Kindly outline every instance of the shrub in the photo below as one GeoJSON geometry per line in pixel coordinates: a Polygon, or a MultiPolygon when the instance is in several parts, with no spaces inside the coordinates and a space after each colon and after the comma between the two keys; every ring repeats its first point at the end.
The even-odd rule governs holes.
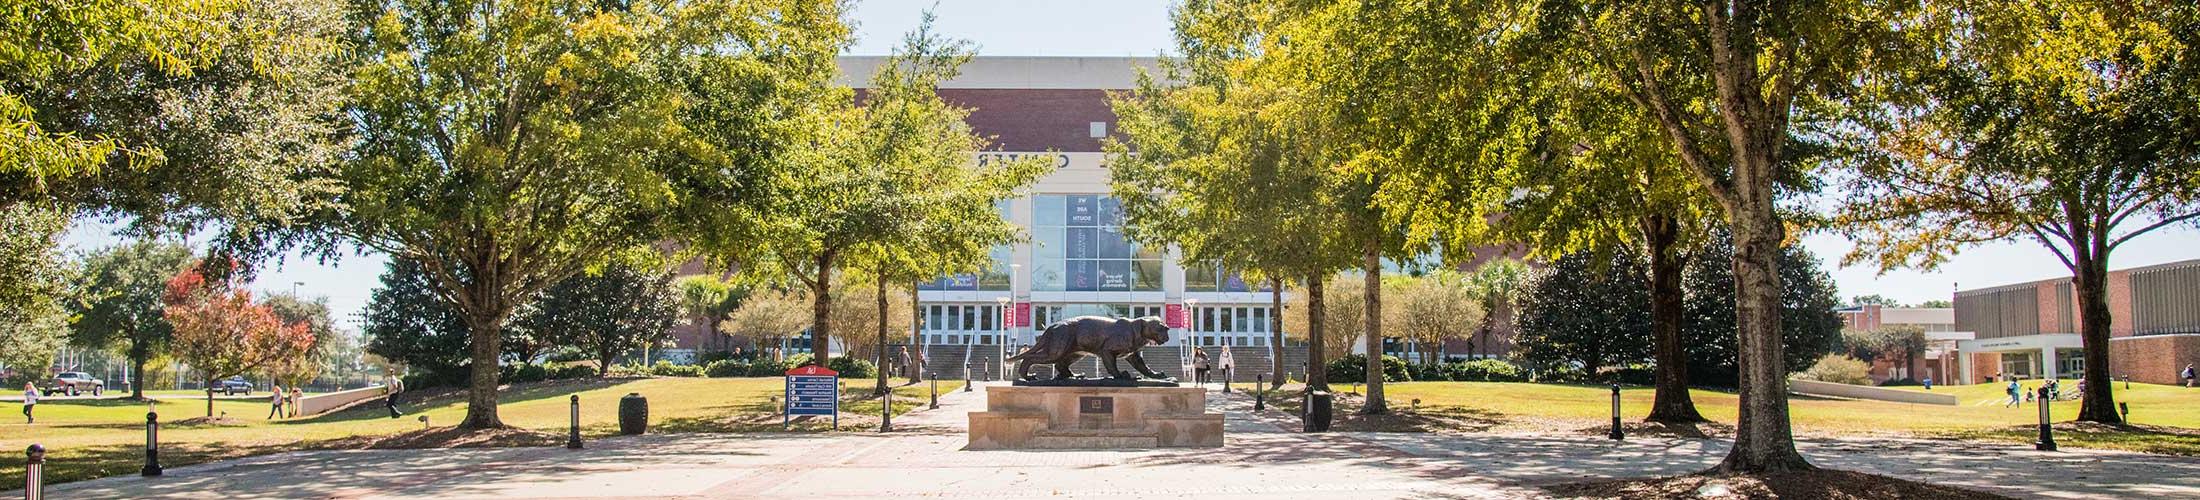
{"type": "Polygon", "coordinates": [[[594,377],[598,374],[596,369],[592,366],[581,364],[570,364],[550,369],[550,378],[556,380],[594,377]]]}
{"type": "Polygon", "coordinates": [[[706,366],[706,373],[708,370],[708,366],[716,362],[735,359],[733,355],[730,351],[708,351],[701,354],[697,363],[706,366]]]}
{"type": "Polygon", "coordinates": [[[1444,370],[1444,365],[1440,363],[1417,363],[1408,365],[1407,370],[1412,380],[1425,381],[1430,381],[1447,380],[1443,374],[1444,370]]]}
{"type": "Polygon", "coordinates": [[[1477,360],[1450,364],[1445,367],[1445,378],[1454,381],[1515,382],[1526,380],[1520,367],[1506,361],[1494,359],[1481,359],[1477,360]]]}
{"type": "Polygon", "coordinates": [[[515,366],[505,366],[499,379],[504,383],[524,383],[548,380],[550,375],[547,369],[540,365],[530,364],[515,366]]]}
{"type": "Polygon", "coordinates": [[[734,377],[749,376],[750,370],[749,363],[728,359],[720,359],[706,364],[704,370],[705,377],[734,377]]]}
{"type": "Polygon", "coordinates": [[[631,363],[614,365],[605,372],[604,376],[614,378],[619,378],[645,376],[649,374],[647,368],[637,364],[631,363]]]}
{"type": "Polygon", "coordinates": [[[785,372],[793,368],[793,364],[762,359],[758,359],[747,364],[746,376],[757,377],[777,377],[784,376],[785,372]]]}
{"type": "MultiPolygon", "coordinates": [[[[1364,355],[1354,354],[1340,357],[1328,363],[1327,374],[1331,384],[1348,384],[1353,382],[1366,380],[1366,359],[1364,355]]],[[[1403,382],[1412,380],[1404,361],[1394,356],[1382,356],[1384,381],[1389,382],[1403,382]]]]}
{"type": "Polygon", "coordinates": [[[1906,378],[1895,378],[1884,381],[1878,384],[1880,386],[1916,386],[1921,385],[1919,381],[1914,379],[1905,377],[1906,378]]]}
{"type": "Polygon", "coordinates": [[[1860,360],[1840,354],[1828,354],[1808,369],[1796,376],[1801,379],[1855,385],[1870,385],[1869,366],[1860,360]]]}
{"type": "Polygon", "coordinates": [[[869,361],[842,356],[829,358],[827,367],[839,373],[839,378],[867,378],[874,377],[877,373],[876,365],[869,361]]]}
{"type": "Polygon", "coordinates": [[[704,368],[700,366],[675,364],[665,360],[660,360],[649,368],[650,374],[658,376],[687,377],[700,377],[704,375],[704,368]]]}
{"type": "Polygon", "coordinates": [[[1629,385],[1653,385],[1655,381],[1655,369],[1649,365],[1629,365],[1603,374],[1606,382],[1616,382],[1629,385]]]}

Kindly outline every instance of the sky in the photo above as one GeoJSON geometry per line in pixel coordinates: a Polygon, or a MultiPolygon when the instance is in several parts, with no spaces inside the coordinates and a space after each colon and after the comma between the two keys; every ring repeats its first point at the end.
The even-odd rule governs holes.
{"type": "MultiPolygon", "coordinates": [[[[913,30],[928,7],[936,14],[934,28],[941,35],[973,41],[982,56],[1155,56],[1173,47],[1168,18],[1169,0],[1102,0],[1048,1],[1008,0],[942,0],[937,3],[919,1],[871,0],[859,3],[852,14],[858,38],[847,53],[854,55],[889,54],[904,33],[913,30]]],[[[1824,269],[1836,280],[1842,299],[1876,293],[1906,304],[1950,297],[1958,286],[1969,289],[2069,276],[2069,271],[2044,247],[2030,240],[1976,246],[1936,271],[1895,270],[1882,274],[1874,265],[1842,267],[1837,263],[1853,244],[1838,234],[1817,234],[1802,238],[1802,244],[1822,259],[1824,269]]],[[[292,254],[279,262],[269,263],[252,286],[261,293],[296,291],[307,297],[325,297],[341,325],[357,328],[351,317],[363,307],[387,261],[379,255],[348,255],[327,264],[292,254]]],[[[2112,255],[2111,270],[2200,258],[2200,231],[2187,226],[2156,231],[2126,244],[2112,255]]],[[[111,236],[114,224],[82,220],[68,237],[68,244],[79,252],[115,244],[119,239],[111,236]]]]}

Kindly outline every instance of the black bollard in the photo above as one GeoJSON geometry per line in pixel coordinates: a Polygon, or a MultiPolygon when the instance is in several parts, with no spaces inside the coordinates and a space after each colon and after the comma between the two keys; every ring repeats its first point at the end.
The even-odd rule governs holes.
{"type": "Polygon", "coordinates": [[[975,380],[972,376],[972,365],[966,363],[965,370],[965,383],[964,392],[972,392],[975,380]]]}
{"type": "Polygon", "coordinates": [[[1623,440],[1624,436],[1621,423],[1620,401],[1621,393],[1621,388],[1619,383],[1613,383],[1611,389],[1612,423],[1608,438],[1615,440],[1623,440]]]}
{"type": "Polygon", "coordinates": [[[145,463],[141,470],[141,475],[147,477],[162,476],[163,470],[158,461],[158,447],[157,434],[158,428],[156,412],[148,411],[146,425],[145,463]]]}
{"type": "Polygon", "coordinates": [[[2055,451],[2057,447],[2053,439],[2050,412],[2051,405],[2047,398],[2050,393],[2047,387],[2043,386],[2038,389],[2039,425],[2039,439],[2036,443],[2036,449],[2043,451],[2055,451]]]}
{"type": "Polygon", "coordinates": [[[25,485],[25,500],[43,500],[43,464],[46,451],[43,447],[37,444],[31,444],[26,451],[27,459],[25,485]]]}
{"type": "Polygon", "coordinates": [[[2124,389],[2129,390],[2130,388],[2130,376],[2127,374],[2122,377],[2124,382],[2124,389]]]}
{"type": "Polygon", "coordinates": [[[938,402],[938,381],[936,373],[932,373],[930,383],[930,409],[936,409],[939,407],[938,402]]]}
{"type": "Polygon", "coordinates": [[[2119,408],[2122,419],[2126,424],[2130,424],[2128,402],[2118,402],[2119,408]]]}
{"type": "Polygon", "coordinates": [[[579,399],[577,394],[569,397],[570,415],[568,440],[565,446],[569,449],[583,449],[583,444],[580,436],[579,425],[579,399]]]}
{"type": "Polygon", "coordinates": [[[1264,382],[1265,374],[1256,375],[1256,403],[1254,409],[1256,412],[1265,410],[1265,406],[1264,402],[1267,389],[1264,382]]]}
{"type": "Polygon", "coordinates": [[[890,389],[884,393],[883,397],[881,415],[881,424],[880,433],[891,432],[891,422],[893,399],[893,391],[890,389]]]}

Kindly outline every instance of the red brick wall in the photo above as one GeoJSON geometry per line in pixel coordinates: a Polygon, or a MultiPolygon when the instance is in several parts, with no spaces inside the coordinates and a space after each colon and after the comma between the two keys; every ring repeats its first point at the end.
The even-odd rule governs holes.
{"type": "Polygon", "coordinates": [[[2001,355],[1997,353],[1971,353],[1973,378],[1965,382],[1972,384],[1992,383],[1996,375],[2000,374],[2001,368],[2001,355]]]}
{"type": "Polygon", "coordinates": [[[2069,327],[2061,324],[2063,318],[2059,291],[2062,287],[2056,282],[2038,284],[2034,288],[2038,306],[2036,313],[2040,332],[2044,333],[2053,332],[2074,332],[2075,328],[2069,327]]]}
{"type": "Polygon", "coordinates": [[[1109,134],[1114,135],[1116,119],[1107,101],[1106,91],[1091,89],[940,89],[937,94],[954,105],[973,109],[967,121],[980,135],[992,137],[992,149],[1006,151],[1101,152],[1100,139],[1091,137],[1089,123],[1102,122],[1107,124],[1109,134]]]}
{"type": "MultiPolygon", "coordinates": [[[[2136,317],[2132,305],[2131,276],[2129,270],[2124,271],[2110,271],[2107,282],[2107,299],[2110,312],[2112,337],[2126,337],[2134,334],[2136,317]]],[[[2070,331],[2078,331],[2075,327],[2070,331]]]]}
{"type": "Polygon", "coordinates": [[[2181,369],[2188,364],[2200,364],[2200,335],[2158,335],[2116,338],[2109,343],[2111,376],[2119,379],[2127,375],[2135,382],[2160,384],[2182,384],[2178,377],[2181,369]]]}

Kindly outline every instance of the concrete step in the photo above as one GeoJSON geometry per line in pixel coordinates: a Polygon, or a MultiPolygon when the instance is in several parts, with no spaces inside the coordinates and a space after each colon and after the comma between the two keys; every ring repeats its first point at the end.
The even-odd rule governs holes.
{"type": "Polygon", "coordinates": [[[1109,449],[1113,450],[1155,448],[1159,447],[1159,439],[1154,436],[1073,436],[1035,435],[1028,442],[1027,448],[1036,449],[1109,449]]]}

